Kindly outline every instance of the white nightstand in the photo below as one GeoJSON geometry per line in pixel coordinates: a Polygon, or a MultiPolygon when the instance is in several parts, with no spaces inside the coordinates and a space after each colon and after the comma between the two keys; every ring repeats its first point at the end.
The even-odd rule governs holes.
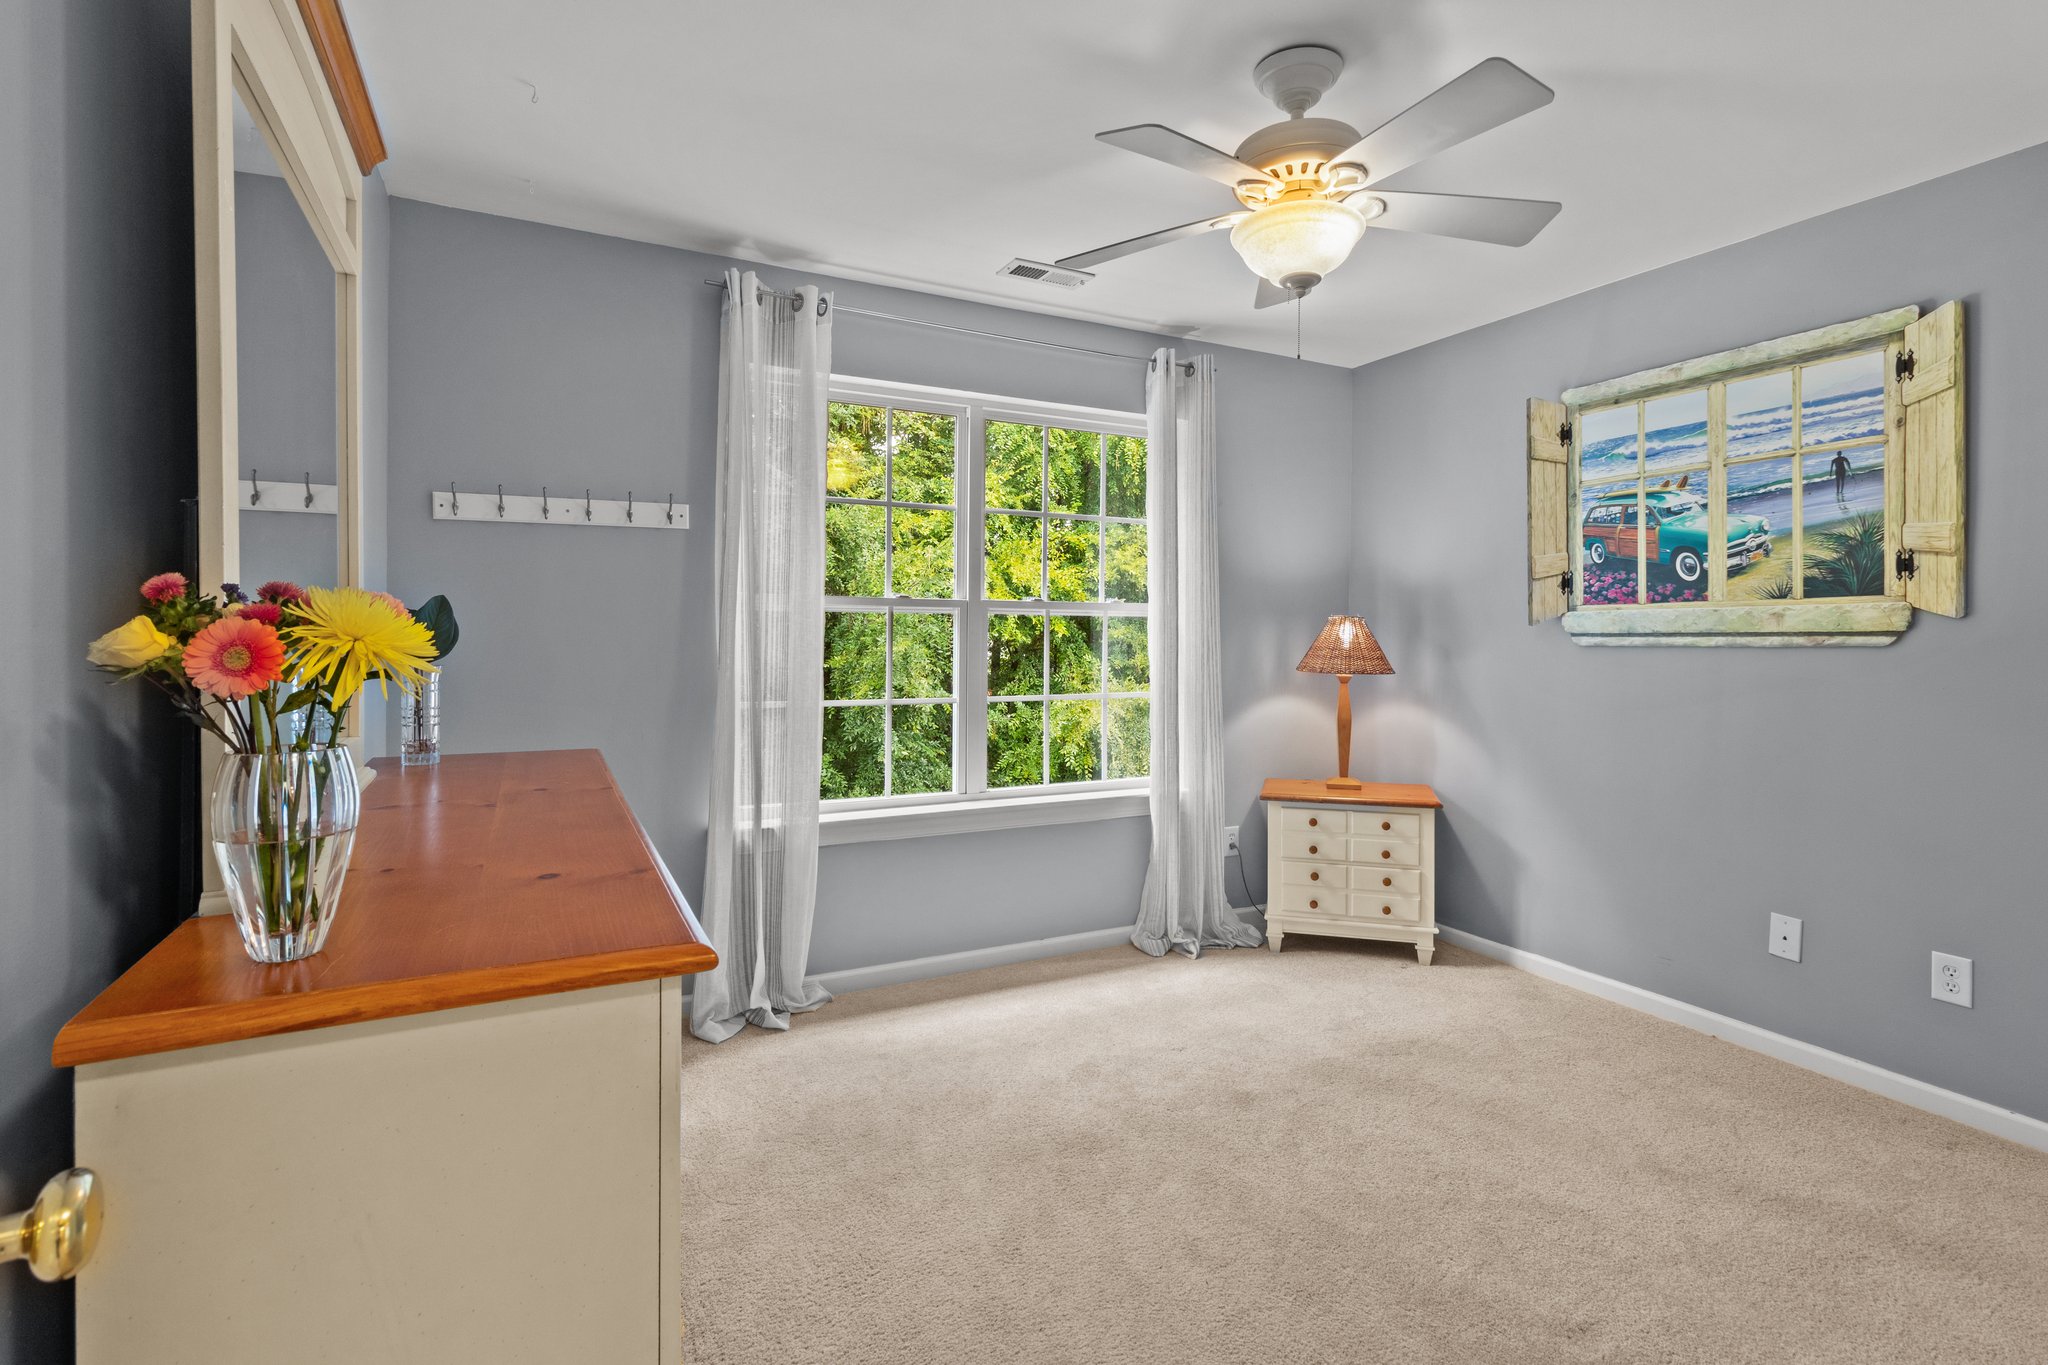
{"type": "Polygon", "coordinates": [[[1260,793],[1268,812],[1267,936],[1269,948],[1278,953],[1288,932],[1413,943],[1421,965],[1431,962],[1436,934],[1434,870],[1435,818],[1442,802],[1427,785],[1367,784],[1356,790],[1333,790],[1318,780],[1268,779],[1260,793]]]}

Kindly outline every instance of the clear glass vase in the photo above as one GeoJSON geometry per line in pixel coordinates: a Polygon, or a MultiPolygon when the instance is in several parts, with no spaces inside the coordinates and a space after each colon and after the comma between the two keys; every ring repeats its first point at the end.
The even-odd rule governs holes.
{"type": "Polygon", "coordinates": [[[410,691],[402,692],[400,704],[400,755],[402,767],[438,764],[440,754],[439,670],[426,674],[417,695],[410,691]]]}
{"type": "Polygon", "coordinates": [[[336,745],[272,753],[233,753],[223,759],[214,788],[211,809],[214,852],[246,951],[257,962],[283,964],[321,951],[335,915],[359,818],[360,788],[352,757],[346,746],[336,745]]]}

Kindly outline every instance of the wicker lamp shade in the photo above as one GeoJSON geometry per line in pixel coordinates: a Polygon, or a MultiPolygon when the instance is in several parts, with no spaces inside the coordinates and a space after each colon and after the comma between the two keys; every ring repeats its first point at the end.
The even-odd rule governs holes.
{"type": "Polygon", "coordinates": [[[1394,672],[1382,649],[1362,618],[1350,615],[1332,615],[1297,667],[1297,671],[1348,676],[1390,675],[1394,672]]]}

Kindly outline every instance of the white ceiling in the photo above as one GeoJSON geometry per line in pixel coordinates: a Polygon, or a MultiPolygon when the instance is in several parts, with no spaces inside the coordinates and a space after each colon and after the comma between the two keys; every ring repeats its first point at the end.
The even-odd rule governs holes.
{"type": "Polygon", "coordinates": [[[346,8],[393,157],[384,170],[393,194],[611,234],[1292,354],[1293,309],[1251,310],[1255,282],[1219,232],[1111,263],[1074,294],[995,274],[1010,256],[1049,260],[1233,206],[1223,187],[1092,140],[1099,129],[1160,121],[1227,150],[1279,113],[1252,88],[1249,68],[1269,50],[1310,41],[1338,48],[1348,70],[1314,112],[1369,129],[1486,56],[1505,55],[1557,90],[1555,104],[1402,173],[1388,187],[1557,199],[1566,209],[1531,246],[1515,249],[1376,231],[1304,304],[1304,355],[1352,366],[2048,139],[2048,6],[2032,0],[1314,0],[1011,0],[348,0],[346,8]]]}

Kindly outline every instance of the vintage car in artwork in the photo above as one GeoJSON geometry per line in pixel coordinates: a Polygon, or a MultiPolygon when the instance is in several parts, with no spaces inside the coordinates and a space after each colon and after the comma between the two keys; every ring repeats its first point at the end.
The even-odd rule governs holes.
{"type": "MultiPolygon", "coordinates": [[[[1630,565],[1637,559],[1639,539],[1645,564],[1667,567],[1681,581],[1691,584],[1705,580],[1710,510],[1704,498],[1682,486],[1649,490],[1643,494],[1644,525],[1638,526],[1637,490],[1629,488],[1600,496],[1587,508],[1582,525],[1585,564],[1595,568],[1614,558],[1630,565]]],[[[1736,570],[1771,553],[1769,517],[1730,514],[1727,527],[1729,569],[1736,570]]]]}

